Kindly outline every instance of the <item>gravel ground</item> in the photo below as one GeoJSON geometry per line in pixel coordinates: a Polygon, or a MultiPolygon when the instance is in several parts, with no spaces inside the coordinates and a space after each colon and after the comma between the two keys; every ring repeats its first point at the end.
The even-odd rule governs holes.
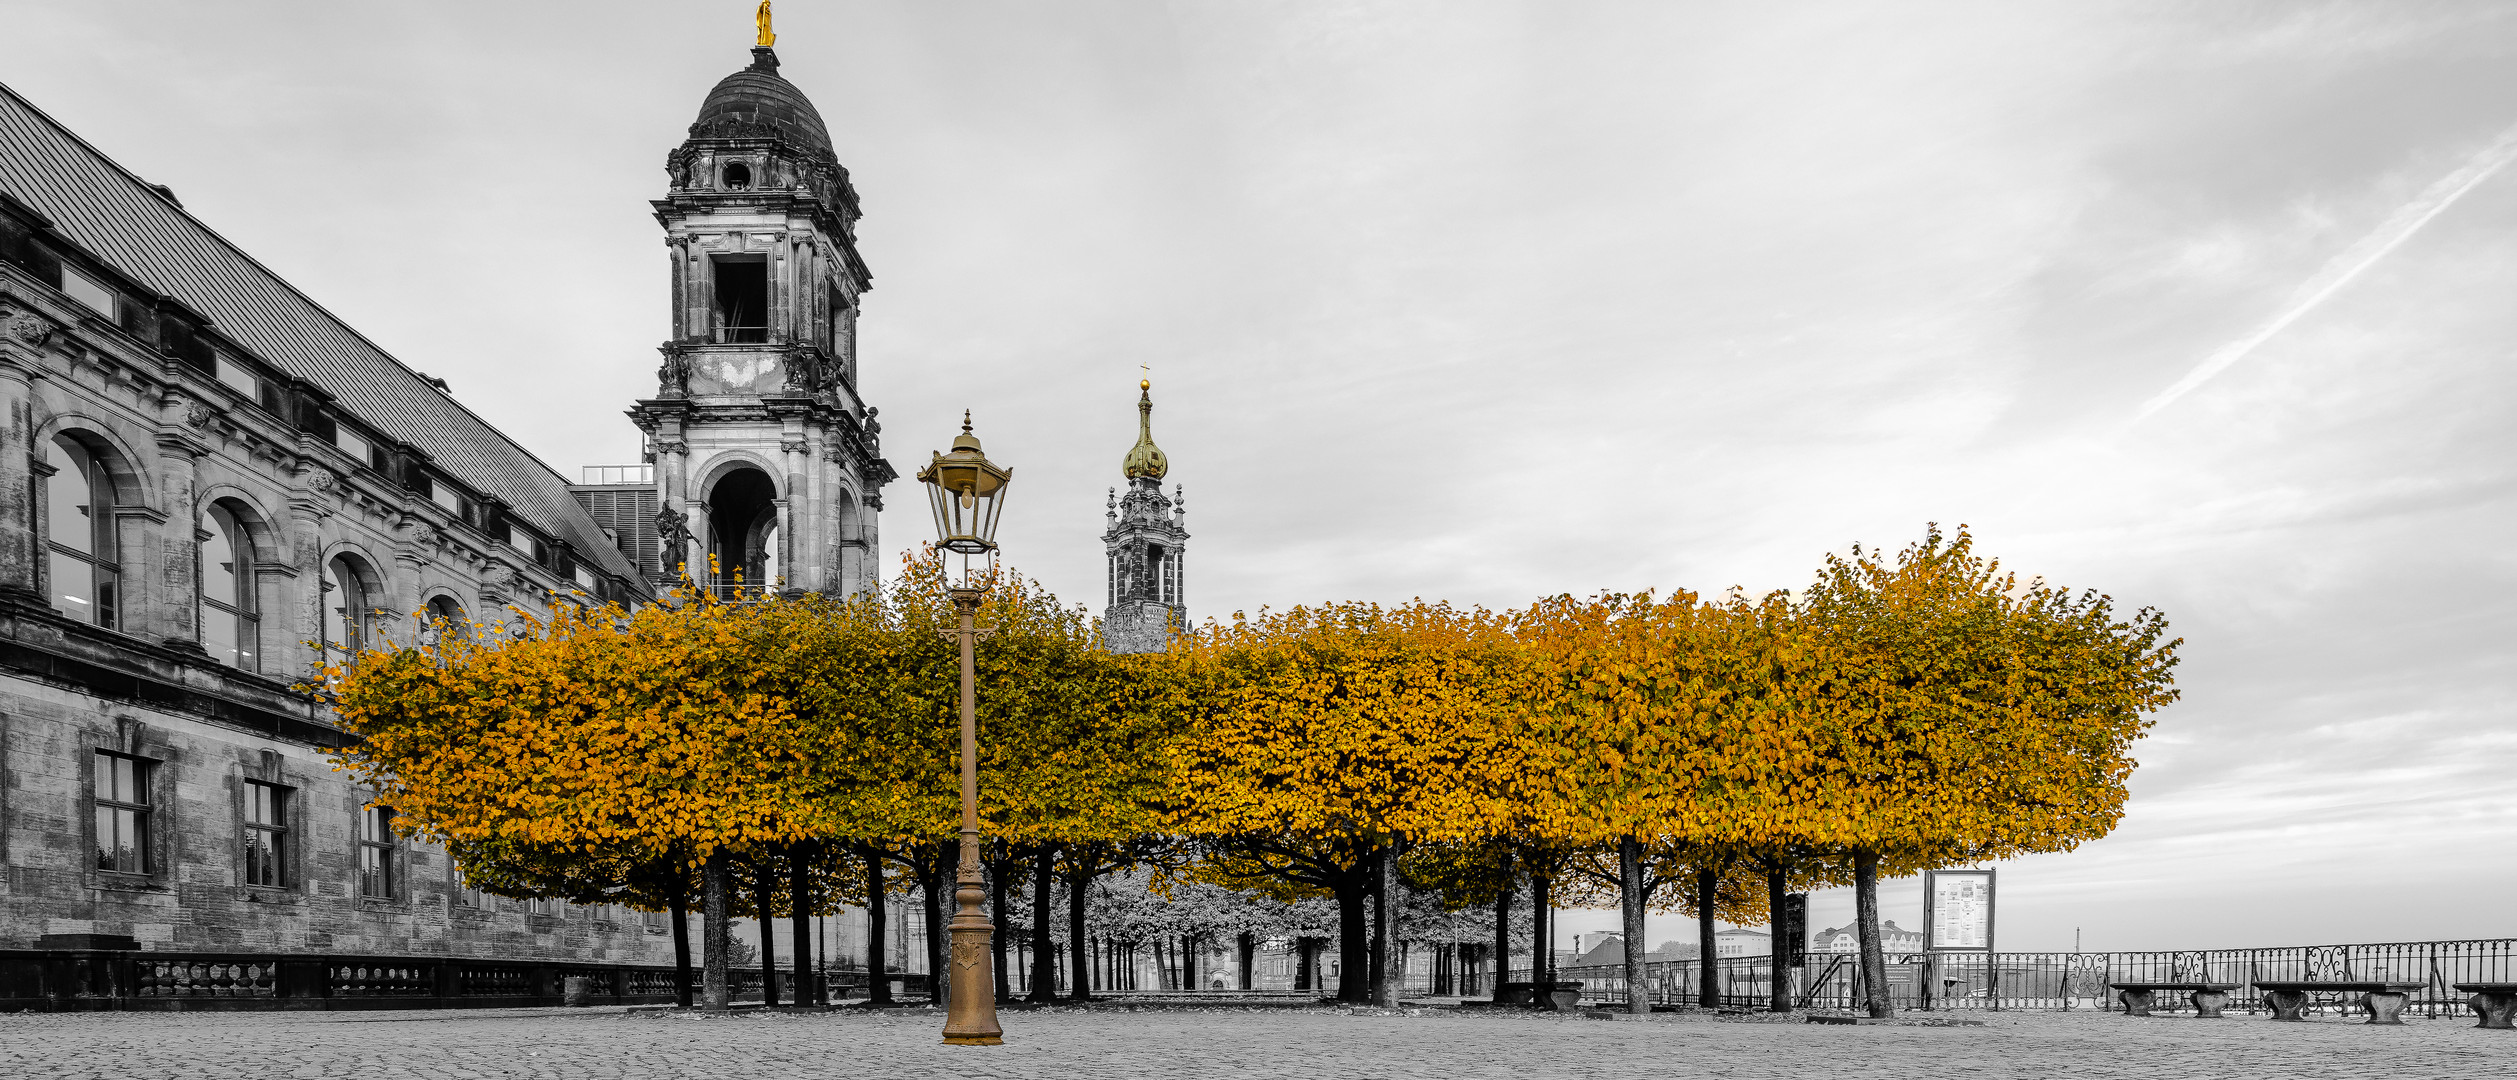
{"type": "Polygon", "coordinates": [[[1665,1014],[1644,1021],[1604,1022],[1579,1016],[1434,1008],[1374,1010],[1149,1006],[1005,1012],[1001,1047],[942,1047],[940,1013],[930,1009],[704,1016],[614,1009],[293,1013],[0,1014],[0,1077],[147,1080],[178,1077],[650,1078],[977,1077],[1043,1078],[1226,1077],[1342,1078],[1767,1077],[2303,1078],[2330,1077],[2517,1078],[2517,1032],[2475,1029],[2470,1019],[2415,1021],[2391,1029],[2330,1020],[2291,1025],[2255,1018],[2137,1018],[2090,1012],[1981,1014],[1982,1026],[1839,1026],[1771,1022],[1768,1018],[1665,1014]]]}

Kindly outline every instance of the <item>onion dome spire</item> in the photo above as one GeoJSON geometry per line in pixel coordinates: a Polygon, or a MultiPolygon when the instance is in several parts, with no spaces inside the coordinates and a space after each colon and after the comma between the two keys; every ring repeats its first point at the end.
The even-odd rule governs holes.
{"type": "Polygon", "coordinates": [[[1166,475],[1168,467],[1167,456],[1154,443],[1150,430],[1150,418],[1153,407],[1150,400],[1150,380],[1140,381],[1140,430],[1139,439],[1123,459],[1123,474],[1130,479],[1146,478],[1158,481],[1166,475]]]}

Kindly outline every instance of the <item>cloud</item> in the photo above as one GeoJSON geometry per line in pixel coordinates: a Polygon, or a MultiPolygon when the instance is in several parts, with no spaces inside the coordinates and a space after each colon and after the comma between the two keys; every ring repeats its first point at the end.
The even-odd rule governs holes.
{"type": "Polygon", "coordinates": [[[2517,160],[2517,127],[2511,127],[2460,167],[2428,187],[2370,233],[2331,260],[2295,292],[2289,305],[2254,331],[2220,347],[2183,378],[2143,404],[2135,416],[2136,423],[2159,411],[2230,367],[2315,308],[2415,235],[2419,230],[2513,160],[2517,160]]]}

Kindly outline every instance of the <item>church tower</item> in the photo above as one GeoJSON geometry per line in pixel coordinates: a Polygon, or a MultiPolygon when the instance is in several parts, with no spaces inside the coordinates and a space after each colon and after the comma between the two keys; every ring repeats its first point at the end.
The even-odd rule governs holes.
{"type": "Polygon", "coordinates": [[[664,233],[671,268],[672,336],[663,345],[658,392],[629,413],[646,435],[660,509],[654,521],[662,555],[647,570],[668,583],[686,561],[692,578],[720,587],[846,595],[873,587],[880,488],[897,474],[879,455],[877,412],[858,395],[855,330],[860,301],[872,281],[853,239],[859,201],[816,108],[781,73],[765,23],[750,65],[724,78],[707,95],[685,141],[667,155],[668,193],[651,204],[664,233]]]}
{"type": "Polygon", "coordinates": [[[1166,455],[1155,445],[1150,430],[1150,381],[1140,383],[1140,436],[1122,462],[1128,489],[1124,496],[1111,488],[1104,539],[1108,559],[1109,603],[1103,619],[1103,637],[1112,651],[1124,653],[1156,652],[1164,648],[1172,634],[1190,625],[1185,602],[1184,548],[1186,539],[1184,498],[1176,484],[1172,497],[1165,497],[1159,488],[1169,469],[1166,455]]]}

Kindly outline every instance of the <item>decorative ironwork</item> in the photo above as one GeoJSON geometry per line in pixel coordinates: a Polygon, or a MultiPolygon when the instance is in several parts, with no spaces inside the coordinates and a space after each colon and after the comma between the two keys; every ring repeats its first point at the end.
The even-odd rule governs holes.
{"type": "MultiPolygon", "coordinates": [[[[2435,1018],[2467,1015],[2467,994],[2452,989],[2455,983],[2517,982],[2517,938],[2213,950],[1905,955],[1889,954],[1887,991],[1899,1010],[2074,1009],[2094,998],[2102,1007],[2119,1008],[2108,982],[2237,982],[2226,1007],[2255,1014],[2269,1011],[2256,982],[2372,980],[2420,984],[2404,1013],[2435,1018]]],[[[1858,999],[1851,962],[1836,964],[1838,954],[1816,953],[1796,976],[1796,1004],[1822,1010],[1850,1010],[1858,999]]],[[[1720,1000],[1725,1007],[1765,1008],[1769,1001],[1768,957],[1718,957],[1720,1000]]],[[[1696,1003],[1700,964],[1693,960],[1646,964],[1652,1001],[1683,1008],[1696,1003]]],[[[1626,1000],[1623,966],[1561,968],[1559,978],[1584,982],[1584,999],[1618,1004],[1626,1000]]],[[[2347,1013],[2357,1009],[2360,994],[2339,992],[2312,996],[2309,1013],[2347,1013]]],[[[2163,995],[2153,1006],[2154,1012],[2191,1011],[2192,1005],[2176,995],[2163,995]]]]}

